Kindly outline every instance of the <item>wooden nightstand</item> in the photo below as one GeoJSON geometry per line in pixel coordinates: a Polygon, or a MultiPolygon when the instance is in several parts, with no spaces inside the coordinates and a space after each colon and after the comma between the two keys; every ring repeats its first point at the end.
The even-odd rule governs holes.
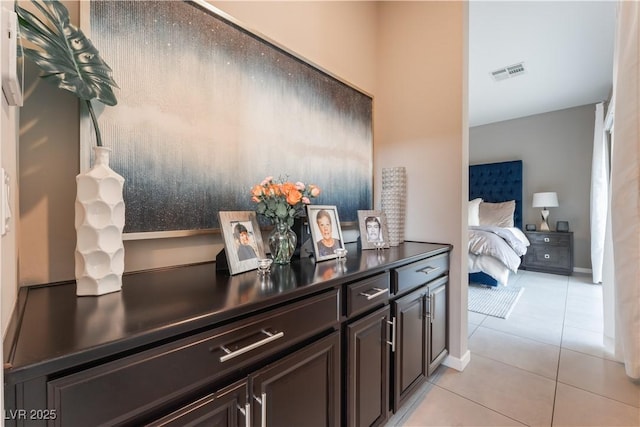
{"type": "Polygon", "coordinates": [[[527,270],[567,275],[571,275],[573,271],[573,232],[540,231],[532,232],[527,231],[525,234],[531,243],[526,254],[523,258],[522,268],[527,270]]]}

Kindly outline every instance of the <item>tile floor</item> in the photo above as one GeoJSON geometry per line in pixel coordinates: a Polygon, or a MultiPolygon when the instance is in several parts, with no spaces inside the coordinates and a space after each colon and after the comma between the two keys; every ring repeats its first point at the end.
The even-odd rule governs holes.
{"type": "Polygon", "coordinates": [[[469,312],[469,346],[472,360],[462,373],[442,365],[409,403],[388,422],[386,426],[640,426],[640,382],[634,383],[625,375],[623,365],[614,361],[602,346],[602,299],[601,286],[591,284],[589,275],[577,274],[572,277],[522,271],[511,277],[509,286],[518,286],[526,288],[508,320],[469,312]]]}

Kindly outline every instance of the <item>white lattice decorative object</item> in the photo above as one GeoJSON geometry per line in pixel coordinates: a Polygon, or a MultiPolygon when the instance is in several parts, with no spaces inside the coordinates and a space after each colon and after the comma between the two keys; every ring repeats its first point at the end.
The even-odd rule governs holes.
{"type": "Polygon", "coordinates": [[[90,170],[77,176],[77,194],[75,206],[75,224],[77,239],[75,255],[75,272],[77,287],[76,292],[77,296],[94,295],[101,295],[121,290],[122,284],[122,275],[124,271],[124,247],[122,237],[125,220],[125,207],[123,199],[124,178],[109,167],[109,149],[105,147],[95,147],[95,164],[90,170]]]}
{"type": "Polygon", "coordinates": [[[385,212],[389,237],[389,244],[392,246],[397,246],[404,241],[404,235],[406,211],[406,172],[405,167],[394,167],[390,168],[382,168],[381,209],[385,212]]]}

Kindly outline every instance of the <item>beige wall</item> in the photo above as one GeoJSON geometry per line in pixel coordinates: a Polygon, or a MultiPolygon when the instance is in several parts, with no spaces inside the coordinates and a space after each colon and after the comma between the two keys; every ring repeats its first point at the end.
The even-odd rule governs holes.
{"type": "Polygon", "coordinates": [[[463,83],[466,79],[466,5],[462,2],[386,2],[380,4],[378,43],[378,71],[374,121],[375,125],[374,166],[376,201],[380,200],[381,169],[385,167],[404,166],[407,171],[407,212],[405,236],[407,240],[442,242],[454,244],[451,261],[450,292],[450,354],[459,359],[466,354],[467,305],[466,300],[467,267],[466,262],[466,217],[462,218],[463,195],[468,185],[464,172],[467,167],[466,124],[466,103],[463,83]]]}
{"type": "MultiPolygon", "coordinates": [[[[465,80],[466,4],[461,2],[212,2],[216,6],[252,29],[374,96],[374,201],[378,208],[381,167],[406,165],[408,174],[408,198],[407,239],[452,243],[454,247],[451,265],[451,355],[458,359],[466,353],[466,298],[466,237],[462,207],[466,194],[466,172],[467,164],[465,80]]],[[[73,224],[74,177],[78,170],[78,103],[72,97],[38,82],[31,82],[30,99],[23,110],[20,159],[21,177],[21,208],[20,285],[73,279],[73,255],[75,235],[73,224]]],[[[125,242],[126,271],[212,259],[220,248],[218,235],[125,242]]],[[[77,2],[64,2],[77,18],[79,9],[77,2]]]]}
{"type": "MultiPolygon", "coordinates": [[[[12,217],[9,223],[9,231],[0,239],[0,259],[1,307],[0,311],[1,315],[2,336],[4,337],[13,308],[17,293],[17,280],[18,276],[17,259],[18,234],[17,229],[19,212],[18,207],[18,184],[17,159],[17,127],[19,108],[14,106],[9,106],[4,95],[0,94],[2,109],[0,120],[0,163],[10,177],[10,183],[9,194],[12,217]]],[[[12,1],[3,0],[0,4],[2,8],[11,9],[13,5],[12,1]]],[[[3,62],[6,52],[2,51],[0,55],[3,62]]],[[[0,186],[3,179],[0,175],[0,186]]]]}

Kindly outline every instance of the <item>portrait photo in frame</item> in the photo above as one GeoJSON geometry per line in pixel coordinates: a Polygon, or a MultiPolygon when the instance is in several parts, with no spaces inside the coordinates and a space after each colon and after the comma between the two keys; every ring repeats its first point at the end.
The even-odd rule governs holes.
{"type": "Polygon", "coordinates": [[[224,240],[225,251],[230,274],[233,275],[258,268],[258,259],[266,257],[262,238],[255,211],[219,211],[219,219],[224,240]]]}
{"type": "Polygon", "coordinates": [[[307,214],[309,221],[313,251],[316,261],[338,258],[334,251],[339,248],[344,249],[344,243],[338,215],[337,207],[332,205],[307,205],[307,214]]]}
{"type": "Polygon", "coordinates": [[[363,250],[368,249],[377,249],[376,243],[384,243],[379,247],[386,248],[390,248],[386,216],[385,213],[379,210],[357,210],[360,234],[361,246],[363,250]]]}

